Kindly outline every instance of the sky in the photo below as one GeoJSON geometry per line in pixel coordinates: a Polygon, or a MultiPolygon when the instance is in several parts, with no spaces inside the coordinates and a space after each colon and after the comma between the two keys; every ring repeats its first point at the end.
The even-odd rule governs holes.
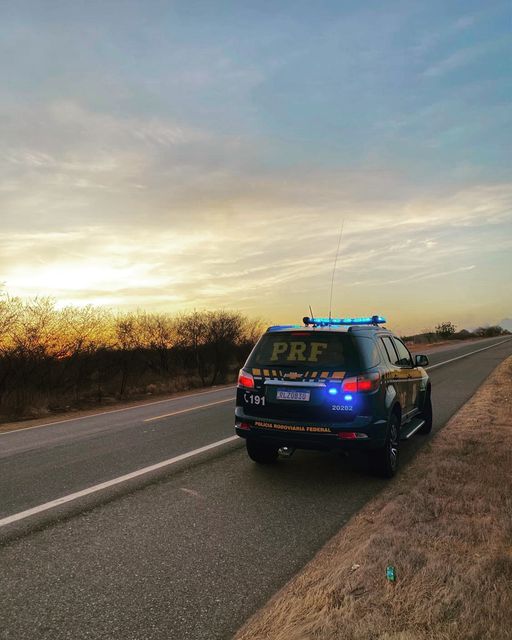
{"type": "Polygon", "coordinates": [[[430,328],[445,320],[467,329],[512,317],[512,6],[509,1],[283,1],[52,1],[21,1],[0,3],[0,283],[10,296],[54,296],[60,305],[104,305],[110,308],[176,312],[197,309],[233,309],[271,323],[299,321],[311,305],[316,316],[328,314],[331,280],[340,229],[344,226],[333,289],[333,316],[385,314],[391,327],[403,334],[430,328]]]}

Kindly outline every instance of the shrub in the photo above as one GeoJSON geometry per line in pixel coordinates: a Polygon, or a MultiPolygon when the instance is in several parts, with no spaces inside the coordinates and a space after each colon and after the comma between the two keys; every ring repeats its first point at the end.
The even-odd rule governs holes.
{"type": "Polygon", "coordinates": [[[444,339],[448,339],[452,338],[456,331],[456,326],[451,322],[444,322],[436,326],[435,331],[440,337],[444,339]]]}
{"type": "Polygon", "coordinates": [[[91,307],[59,309],[51,298],[37,298],[25,301],[4,295],[0,300],[0,414],[18,416],[67,408],[141,393],[170,391],[227,382],[233,379],[261,331],[261,323],[231,311],[201,311],[175,316],[140,311],[115,315],[107,309],[91,307]]]}

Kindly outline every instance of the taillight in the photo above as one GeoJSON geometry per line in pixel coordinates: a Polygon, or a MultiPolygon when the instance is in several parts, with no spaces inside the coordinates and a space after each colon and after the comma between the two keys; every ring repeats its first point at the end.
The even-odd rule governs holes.
{"type": "Polygon", "coordinates": [[[348,378],[343,381],[342,386],[343,391],[351,393],[353,393],[357,392],[357,378],[355,377],[353,378],[348,378]]]}
{"type": "Polygon", "coordinates": [[[363,433],[342,431],[338,433],[338,438],[343,440],[347,440],[362,439],[368,438],[368,435],[363,433]]]}
{"type": "MultiPolygon", "coordinates": [[[[369,392],[374,390],[380,386],[375,384],[376,381],[368,378],[358,378],[358,392],[369,392]]],[[[380,376],[381,375],[377,374],[377,384],[380,382],[380,376]]]]}
{"type": "Polygon", "coordinates": [[[350,377],[343,380],[342,387],[342,392],[353,393],[365,393],[377,390],[380,384],[381,377],[379,373],[377,372],[354,377],[350,377]]]}
{"type": "Polygon", "coordinates": [[[238,382],[238,386],[240,386],[246,388],[254,388],[255,385],[253,376],[242,369],[241,369],[239,373],[238,382]]]}

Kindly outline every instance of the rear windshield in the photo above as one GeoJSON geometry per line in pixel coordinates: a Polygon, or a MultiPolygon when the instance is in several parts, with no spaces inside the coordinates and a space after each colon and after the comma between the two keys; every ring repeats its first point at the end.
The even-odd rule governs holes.
{"type": "Polygon", "coordinates": [[[248,360],[247,366],[254,367],[287,367],[313,369],[335,368],[344,370],[360,368],[360,360],[353,336],[338,332],[281,332],[264,334],[255,347],[248,360]]]}

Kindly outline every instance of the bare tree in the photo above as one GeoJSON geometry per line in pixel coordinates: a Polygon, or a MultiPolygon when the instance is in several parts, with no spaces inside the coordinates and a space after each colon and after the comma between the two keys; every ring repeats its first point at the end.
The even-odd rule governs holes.
{"type": "Polygon", "coordinates": [[[84,402],[99,401],[109,395],[125,396],[130,393],[144,392],[151,387],[160,389],[187,388],[200,382],[203,386],[228,380],[246,356],[262,330],[261,323],[231,311],[197,311],[176,316],[139,311],[115,315],[107,309],[90,306],[60,308],[52,298],[18,299],[0,293],[0,408],[3,413],[23,414],[37,409],[62,408],[69,403],[79,405],[84,402]]]}
{"type": "Polygon", "coordinates": [[[178,340],[176,323],[170,316],[163,314],[151,314],[144,312],[139,312],[137,319],[138,329],[140,333],[140,340],[146,350],[157,355],[157,360],[156,365],[152,358],[149,363],[151,367],[166,375],[170,374],[171,352],[172,348],[176,345],[178,340]]]}
{"type": "Polygon", "coordinates": [[[206,385],[207,367],[205,357],[205,347],[208,337],[208,323],[207,312],[195,312],[178,316],[176,324],[177,338],[177,345],[183,350],[189,351],[197,368],[197,371],[203,385],[206,385]]]}
{"type": "Polygon", "coordinates": [[[226,311],[219,311],[206,313],[207,331],[207,344],[211,353],[210,359],[212,366],[212,371],[210,384],[214,385],[219,379],[224,382],[227,374],[229,365],[233,358],[235,347],[240,341],[243,335],[244,325],[244,319],[240,314],[226,311]]]}

